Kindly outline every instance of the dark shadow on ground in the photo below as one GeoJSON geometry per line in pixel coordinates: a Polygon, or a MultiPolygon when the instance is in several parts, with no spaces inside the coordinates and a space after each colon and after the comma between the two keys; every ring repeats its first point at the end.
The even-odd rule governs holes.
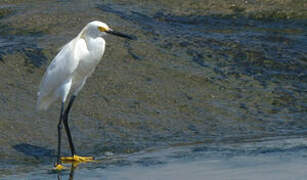
{"type": "Polygon", "coordinates": [[[27,156],[31,156],[37,159],[44,158],[53,158],[55,153],[55,151],[53,150],[38,146],[25,143],[21,143],[21,144],[14,145],[13,147],[16,151],[21,152],[27,156]]]}

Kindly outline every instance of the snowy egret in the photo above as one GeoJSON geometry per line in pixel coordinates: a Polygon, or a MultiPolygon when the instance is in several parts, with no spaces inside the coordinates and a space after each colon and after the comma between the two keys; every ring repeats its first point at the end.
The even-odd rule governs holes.
{"type": "Polygon", "coordinates": [[[77,161],[81,162],[93,160],[93,157],[85,157],[77,156],[76,154],[68,124],[68,116],[73,103],[77,95],[84,85],[87,79],[93,72],[103,56],[105,49],[105,41],[102,37],[108,34],[115,35],[129,39],[134,39],[133,37],[119,32],[114,31],[105,23],[98,21],[94,21],[87,24],[75,38],[61,48],[60,52],[57,54],[48,67],[43,77],[39,88],[37,104],[37,110],[47,110],[50,104],[59,99],[61,100],[61,110],[58,125],[58,141],[57,160],[54,168],[59,170],[63,168],[61,164],[62,161],[77,161]],[[61,152],[61,136],[62,122],[63,122],[68,139],[72,156],[70,157],[64,157],[60,158],[61,152]],[[70,93],[72,94],[66,109],[64,107],[65,102],[70,93]]]}

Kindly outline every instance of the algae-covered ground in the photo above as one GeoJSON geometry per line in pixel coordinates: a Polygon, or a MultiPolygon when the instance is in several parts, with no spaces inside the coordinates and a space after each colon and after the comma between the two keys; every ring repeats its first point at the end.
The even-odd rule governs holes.
{"type": "MultiPolygon", "coordinates": [[[[307,123],[307,28],[306,0],[235,0],[157,1],[110,1],[91,0],[87,1],[10,0],[0,2],[0,169],[0,174],[5,175],[28,171],[32,168],[42,164],[51,165],[54,160],[57,138],[56,126],[59,116],[60,103],[56,103],[45,112],[35,112],[36,94],[41,78],[46,68],[61,47],[75,36],[89,21],[98,20],[106,22],[113,29],[137,36],[139,40],[131,41],[113,37],[106,37],[107,45],[103,59],[79,95],[72,109],[70,121],[73,138],[78,152],[82,155],[104,156],[106,152],[125,155],[151,148],[167,147],[198,143],[205,144],[230,142],[247,142],[266,137],[286,137],[293,136],[306,137],[307,123]]],[[[69,154],[68,143],[64,141],[63,153],[69,154]]]]}

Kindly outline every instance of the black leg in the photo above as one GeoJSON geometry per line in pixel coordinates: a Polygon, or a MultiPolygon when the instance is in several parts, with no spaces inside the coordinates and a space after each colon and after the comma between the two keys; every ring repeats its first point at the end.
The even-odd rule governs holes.
{"type": "Polygon", "coordinates": [[[68,118],[69,112],[74,101],[76,97],[75,95],[72,95],[70,99],[69,103],[64,113],[63,121],[66,133],[68,138],[71,151],[72,156],[76,155],[75,154],[75,149],[73,144],[71,135],[70,130],[68,124],[68,118]]]}
{"type": "Polygon", "coordinates": [[[69,176],[69,180],[73,180],[74,178],[74,172],[76,167],[72,164],[69,176]]]}
{"type": "Polygon", "coordinates": [[[61,151],[61,137],[62,121],[64,113],[64,102],[62,102],[61,107],[60,117],[58,125],[57,129],[58,127],[58,145],[57,160],[57,164],[60,164],[61,163],[60,159],[61,151]]]}

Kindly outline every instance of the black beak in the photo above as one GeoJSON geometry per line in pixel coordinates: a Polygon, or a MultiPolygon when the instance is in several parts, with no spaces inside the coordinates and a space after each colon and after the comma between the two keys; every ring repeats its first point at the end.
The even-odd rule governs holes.
{"type": "Polygon", "coordinates": [[[117,32],[112,30],[108,30],[110,31],[106,31],[106,33],[114,35],[125,38],[132,40],[136,40],[137,38],[134,36],[129,35],[119,32],[117,32]]]}

